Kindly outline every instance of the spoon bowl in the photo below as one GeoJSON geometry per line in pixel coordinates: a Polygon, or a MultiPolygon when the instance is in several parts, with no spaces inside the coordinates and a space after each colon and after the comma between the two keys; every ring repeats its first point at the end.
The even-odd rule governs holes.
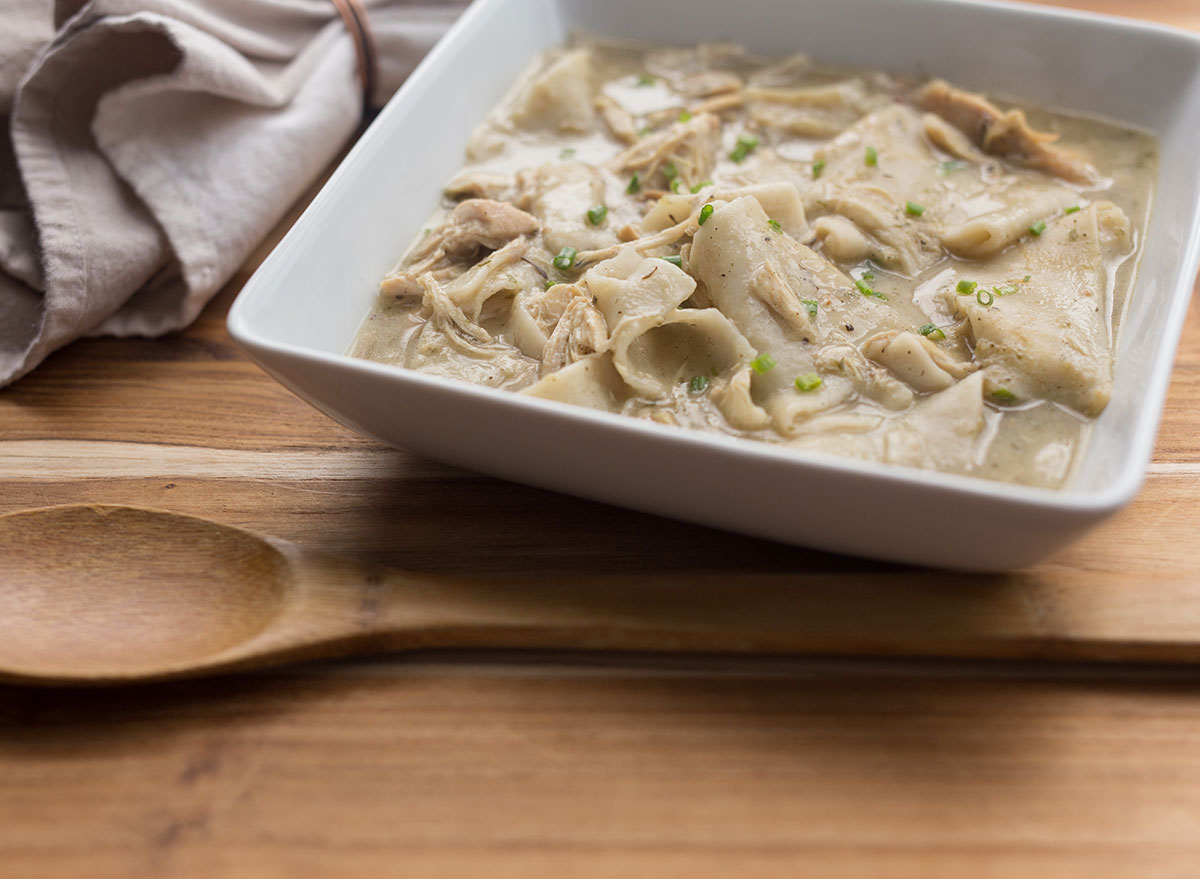
{"type": "Polygon", "coordinates": [[[70,506],[21,512],[0,517],[0,556],[4,573],[0,580],[0,667],[31,676],[72,676],[84,669],[97,677],[137,675],[215,655],[254,637],[278,617],[294,587],[294,576],[284,552],[248,532],[202,519],[128,507],[70,506]]]}

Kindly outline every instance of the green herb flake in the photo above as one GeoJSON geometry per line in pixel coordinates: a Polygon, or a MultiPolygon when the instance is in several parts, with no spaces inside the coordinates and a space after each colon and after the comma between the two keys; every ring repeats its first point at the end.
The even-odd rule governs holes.
{"type": "Polygon", "coordinates": [[[679,255],[671,255],[662,257],[662,259],[678,267],[682,267],[682,257],[679,255]]]}
{"type": "Polygon", "coordinates": [[[649,126],[643,126],[638,132],[638,137],[645,137],[652,133],[653,129],[649,126]]]}
{"type": "Polygon", "coordinates": [[[683,181],[677,178],[670,182],[670,188],[673,193],[680,194],[682,193],[685,187],[683,181]]]}
{"type": "Polygon", "coordinates": [[[1001,387],[993,390],[990,394],[991,398],[1000,403],[1009,404],[1015,402],[1017,398],[1015,394],[1006,388],[1001,387]]]}
{"type": "Polygon", "coordinates": [[[768,226],[774,231],[778,233],[782,233],[782,226],[777,220],[773,219],[768,219],[768,226]]]}
{"type": "Polygon", "coordinates": [[[548,290],[559,283],[559,281],[552,279],[548,279],[544,285],[544,289],[548,290]]]}
{"type": "Polygon", "coordinates": [[[817,160],[812,163],[812,177],[814,180],[820,177],[826,165],[826,160],[817,160]]]}
{"type": "Polygon", "coordinates": [[[638,173],[634,173],[631,178],[629,183],[626,188],[626,192],[631,195],[636,194],[641,191],[641,186],[638,173]]]}
{"type": "Polygon", "coordinates": [[[798,376],[795,380],[794,384],[797,389],[802,392],[810,392],[818,388],[823,383],[821,378],[816,372],[811,372],[798,376]]]}
{"type": "Polygon", "coordinates": [[[698,218],[698,224],[702,226],[714,212],[714,208],[712,204],[705,204],[700,210],[698,218]]]}
{"type": "Polygon", "coordinates": [[[599,226],[605,221],[608,212],[607,205],[600,204],[593,207],[587,211],[587,218],[590,224],[594,226],[599,226]]]}
{"type": "Polygon", "coordinates": [[[935,340],[946,340],[946,335],[942,329],[931,323],[928,323],[919,328],[918,332],[923,336],[935,340]]]}
{"type": "Polygon", "coordinates": [[[559,154],[560,159],[568,159],[574,157],[576,154],[576,149],[568,147],[561,150],[559,154]]]}
{"type": "Polygon", "coordinates": [[[985,307],[990,307],[994,302],[995,297],[994,297],[993,293],[985,289],[980,289],[976,294],[977,303],[985,307]]]}
{"type": "Polygon", "coordinates": [[[1030,226],[1028,230],[1033,236],[1037,237],[1043,234],[1047,227],[1045,221],[1040,220],[1030,226]]]}
{"type": "Polygon", "coordinates": [[[968,163],[958,160],[942,161],[939,166],[938,172],[941,176],[945,176],[955,172],[963,170],[968,167],[968,163]]]}
{"type": "Polygon", "coordinates": [[[870,145],[865,148],[864,161],[866,166],[871,167],[877,167],[878,163],[878,152],[875,146],[870,145]]]}
{"type": "Polygon", "coordinates": [[[576,248],[567,245],[562,248],[553,260],[553,265],[560,270],[569,270],[573,266],[578,252],[576,248]]]}
{"type": "Polygon", "coordinates": [[[956,292],[960,295],[970,295],[974,293],[978,285],[975,281],[963,279],[957,283],[956,292]]]}
{"type": "Polygon", "coordinates": [[[685,109],[679,114],[678,121],[683,124],[692,120],[693,116],[689,111],[685,109]]]}
{"type": "Polygon", "coordinates": [[[1014,285],[1009,284],[1005,285],[1001,285],[993,288],[993,291],[996,296],[1005,296],[1014,294],[1018,292],[1018,288],[1014,285]]]}
{"type": "Polygon", "coordinates": [[[661,171],[668,182],[675,180],[679,174],[676,167],[672,162],[667,162],[662,166],[661,171]]]}
{"type": "Polygon", "coordinates": [[[860,279],[855,281],[855,287],[865,296],[882,300],[887,301],[886,295],[881,292],[870,287],[866,281],[860,279]]]}
{"type": "Polygon", "coordinates": [[[648,87],[654,85],[656,82],[656,78],[647,74],[642,74],[638,76],[636,84],[640,87],[648,87]]]}
{"type": "Polygon", "coordinates": [[[764,374],[774,368],[777,364],[774,358],[768,353],[761,353],[751,362],[751,366],[758,374],[764,374]]]}
{"type": "Polygon", "coordinates": [[[695,184],[690,188],[690,192],[693,194],[700,192],[700,190],[707,186],[712,186],[712,180],[705,180],[699,182],[695,184]]]}
{"type": "Polygon", "coordinates": [[[736,145],[729,155],[729,158],[736,163],[740,163],[761,143],[758,137],[744,133],[738,136],[736,145]]]}
{"type": "Polygon", "coordinates": [[[816,317],[818,313],[819,305],[817,300],[801,300],[801,301],[810,317],[816,317]]]}
{"type": "Polygon", "coordinates": [[[1064,214],[1068,215],[1073,214],[1080,211],[1081,207],[1078,205],[1074,205],[1076,206],[1071,206],[1064,209],[1064,214]]]}
{"type": "Polygon", "coordinates": [[[695,395],[703,394],[709,387],[710,382],[708,377],[704,375],[696,375],[689,380],[688,385],[688,390],[690,394],[695,395]]]}
{"type": "Polygon", "coordinates": [[[921,216],[925,211],[925,207],[919,204],[909,201],[906,202],[905,210],[906,214],[910,216],[917,217],[921,216]]]}

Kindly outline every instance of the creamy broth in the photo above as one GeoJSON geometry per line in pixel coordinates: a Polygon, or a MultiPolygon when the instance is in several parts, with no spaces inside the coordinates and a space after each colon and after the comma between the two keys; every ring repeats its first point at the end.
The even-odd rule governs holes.
{"type": "Polygon", "coordinates": [[[464,170],[446,185],[446,199],[382,284],[378,301],[351,347],[352,355],[487,386],[790,447],[1046,487],[1062,485],[1111,392],[1113,342],[1135,270],[1156,171],[1156,146],[1150,135],[1106,121],[1002,105],[942,82],[905,83],[878,72],[821,68],[804,58],[754,59],[733,45],[648,50],[587,42],[546,54],[472,135],[464,170]]]}

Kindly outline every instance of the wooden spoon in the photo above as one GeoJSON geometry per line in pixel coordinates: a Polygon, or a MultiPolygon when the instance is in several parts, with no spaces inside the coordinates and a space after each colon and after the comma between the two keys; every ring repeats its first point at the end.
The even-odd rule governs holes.
{"type": "Polygon", "coordinates": [[[979,578],[901,568],[858,573],[728,575],[614,575],[555,579],[532,572],[522,580],[475,580],[408,575],[311,552],[292,544],[188,515],[119,506],[76,505],[23,511],[0,516],[0,679],[46,683],[110,683],[263,666],[292,660],[429,647],[508,647],[693,651],[844,653],[953,657],[1184,660],[1200,659],[1200,617],[1200,588],[1192,582],[1164,590],[1164,604],[1120,581],[1092,573],[1081,589],[1042,593],[1023,578],[979,578]]]}

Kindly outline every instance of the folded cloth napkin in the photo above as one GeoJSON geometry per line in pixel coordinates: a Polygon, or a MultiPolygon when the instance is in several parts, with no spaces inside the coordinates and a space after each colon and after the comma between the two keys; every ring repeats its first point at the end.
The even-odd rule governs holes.
{"type": "MultiPolygon", "coordinates": [[[[0,167],[0,386],[30,371],[53,350],[83,335],[154,335],[181,328],[191,322],[293,202],[330,162],[360,123],[362,100],[354,42],[331,0],[0,0],[0,167]]],[[[366,9],[378,56],[374,102],[384,102],[452,21],[466,1],[359,0],[366,9]]]]}

